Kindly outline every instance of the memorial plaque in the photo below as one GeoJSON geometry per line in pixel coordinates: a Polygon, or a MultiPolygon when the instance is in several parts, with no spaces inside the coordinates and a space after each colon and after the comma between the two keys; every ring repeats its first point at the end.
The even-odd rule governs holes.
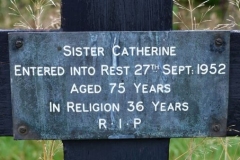
{"type": "Polygon", "coordinates": [[[187,137],[225,136],[227,116],[229,85],[229,60],[230,32],[224,31],[188,31],[152,32],[86,32],[66,33],[62,32],[40,33],[9,33],[11,79],[11,86],[13,113],[13,129],[15,139],[113,139],[187,137]]]}

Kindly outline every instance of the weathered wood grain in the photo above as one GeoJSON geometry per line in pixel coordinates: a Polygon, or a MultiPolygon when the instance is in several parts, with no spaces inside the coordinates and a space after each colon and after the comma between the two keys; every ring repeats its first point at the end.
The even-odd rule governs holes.
{"type": "Polygon", "coordinates": [[[62,29],[65,31],[150,31],[171,30],[172,26],[172,1],[166,0],[100,0],[62,0],[62,29]]]}
{"type": "Polygon", "coordinates": [[[167,160],[169,152],[169,139],[140,139],[138,140],[95,140],[87,141],[89,140],[81,141],[63,141],[64,145],[64,154],[65,160],[94,160],[98,159],[105,160],[167,160]]]}
{"type": "Polygon", "coordinates": [[[233,31],[231,34],[230,45],[230,70],[229,89],[229,95],[228,122],[228,126],[229,130],[227,134],[229,136],[233,136],[240,135],[240,32],[233,31]]]}
{"type": "Polygon", "coordinates": [[[12,115],[11,100],[10,81],[9,59],[8,42],[8,31],[0,31],[0,136],[8,136],[12,135],[12,115]]]}

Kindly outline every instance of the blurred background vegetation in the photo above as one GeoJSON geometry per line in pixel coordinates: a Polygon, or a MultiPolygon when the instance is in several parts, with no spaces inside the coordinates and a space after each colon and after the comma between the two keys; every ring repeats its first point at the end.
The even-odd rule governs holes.
{"type": "Polygon", "coordinates": [[[189,30],[189,29],[193,30],[197,29],[198,30],[208,29],[213,30],[217,30],[221,29],[228,30],[239,29],[240,11],[239,5],[240,1],[238,0],[173,0],[174,2],[173,13],[173,29],[178,30],[189,30]],[[191,26],[193,25],[194,27],[191,26]]]}
{"type": "MultiPolygon", "coordinates": [[[[240,0],[181,0],[174,0],[175,4],[173,8],[174,15],[173,18],[173,28],[180,30],[196,29],[200,30],[205,29],[239,29],[240,11],[239,5],[240,0]]],[[[38,2],[51,2],[51,0],[0,0],[0,29],[9,29],[18,28],[29,29],[27,28],[36,29],[58,29],[60,26],[60,0],[54,0],[54,5],[48,5],[42,10],[35,4],[38,2]],[[41,25],[37,26],[36,17],[39,17],[41,25]],[[15,7],[13,2],[17,3],[17,8],[15,7]],[[40,15],[38,11],[43,11],[40,15]]],[[[205,159],[208,160],[240,160],[240,139],[237,137],[228,138],[172,138],[170,146],[170,160],[199,160],[205,159]]],[[[61,141],[14,141],[12,137],[0,137],[0,160],[35,160],[39,159],[44,160],[63,160],[63,150],[61,141]]]]}
{"type": "Polygon", "coordinates": [[[16,28],[27,29],[27,28],[19,26],[19,22],[22,22],[27,23],[28,27],[32,29],[58,29],[60,26],[60,4],[61,0],[0,0],[0,29],[11,29],[16,28]],[[37,20],[41,22],[42,28],[38,28],[36,25],[37,20]],[[50,2],[54,2],[54,6],[52,3],[50,2]],[[40,19],[36,19],[38,18],[38,15],[40,19]]]}

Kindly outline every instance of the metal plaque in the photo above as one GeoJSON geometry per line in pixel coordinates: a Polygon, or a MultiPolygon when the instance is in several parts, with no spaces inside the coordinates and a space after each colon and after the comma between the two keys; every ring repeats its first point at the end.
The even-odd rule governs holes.
{"type": "Polygon", "coordinates": [[[17,33],[9,33],[11,79],[11,88],[13,112],[13,129],[15,139],[113,139],[187,137],[226,136],[226,128],[229,86],[229,60],[230,32],[224,31],[182,31],[152,32],[85,32],[17,33]]]}

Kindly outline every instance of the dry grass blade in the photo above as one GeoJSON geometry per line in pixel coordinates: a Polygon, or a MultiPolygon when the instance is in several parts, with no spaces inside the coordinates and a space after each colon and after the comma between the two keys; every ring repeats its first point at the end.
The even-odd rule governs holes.
{"type": "Polygon", "coordinates": [[[40,141],[42,144],[42,156],[38,159],[43,160],[53,160],[56,153],[62,149],[62,145],[61,141],[50,140],[46,141],[47,140],[44,140],[40,141]]]}
{"type": "Polygon", "coordinates": [[[173,22],[176,23],[180,23],[184,25],[188,30],[190,30],[186,24],[185,23],[180,13],[178,14],[176,14],[173,10],[173,15],[180,21],[178,22],[173,22]]]}
{"type": "Polygon", "coordinates": [[[213,6],[209,6],[206,12],[202,13],[201,16],[201,17],[198,23],[196,28],[194,29],[198,29],[200,25],[207,22],[211,22],[213,20],[207,20],[209,19],[205,20],[203,19],[205,19],[207,14],[215,7],[213,6]]]}
{"type": "Polygon", "coordinates": [[[199,26],[203,23],[209,22],[212,20],[205,20],[206,16],[214,7],[215,6],[210,6],[207,10],[206,12],[202,13],[201,18],[198,20],[194,15],[194,11],[198,10],[197,9],[202,7],[205,6],[206,3],[210,1],[208,0],[207,0],[201,3],[195,7],[194,6],[193,0],[188,0],[188,7],[186,7],[180,4],[178,1],[174,0],[173,0],[174,4],[180,9],[182,9],[188,12],[189,12],[190,15],[191,27],[186,24],[180,13],[178,13],[178,14],[173,11],[173,15],[180,21],[176,23],[180,23],[183,24],[186,29],[189,30],[195,30],[199,29],[199,26]]]}
{"type": "Polygon", "coordinates": [[[188,11],[191,11],[189,9],[182,5],[178,2],[175,0],[173,0],[174,3],[177,7],[178,5],[178,8],[188,11]]]}
{"type": "Polygon", "coordinates": [[[24,28],[31,29],[32,29],[32,28],[30,24],[25,18],[20,11],[17,5],[16,0],[10,0],[11,4],[12,2],[13,7],[8,8],[12,11],[14,12],[9,14],[12,15],[19,16],[23,21],[20,20],[19,23],[15,23],[14,26],[20,26],[24,28]]]}
{"type": "Polygon", "coordinates": [[[240,25],[236,23],[236,22],[235,18],[231,15],[229,15],[229,19],[228,17],[227,22],[230,22],[228,23],[222,24],[218,24],[215,28],[214,26],[214,30],[217,30],[230,29],[234,28],[236,26],[240,27],[240,25]]]}
{"type": "MultiPolygon", "coordinates": [[[[238,24],[236,19],[233,17],[235,16],[229,15],[229,18],[226,19],[227,23],[222,24],[218,24],[215,28],[214,26],[214,30],[230,29],[232,29],[236,27],[239,28],[240,26],[240,24],[238,24]]],[[[229,3],[238,9],[238,13],[240,10],[240,0],[229,0],[229,3]]]]}
{"type": "Polygon", "coordinates": [[[61,26],[56,24],[59,23],[60,25],[60,18],[56,18],[55,22],[54,20],[54,25],[51,24],[46,27],[43,26],[42,21],[43,16],[46,8],[50,6],[54,6],[57,7],[53,0],[31,0],[31,2],[32,4],[27,6],[25,9],[26,9],[31,18],[30,20],[28,17],[28,19],[21,13],[16,2],[16,0],[10,0],[12,7],[8,7],[11,11],[12,12],[8,14],[14,16],[19,16],[20,18],[19,22],[15,23],[14,26],[17,27],[27,29],[35,29],[39,30],[44,29],[49,29],[52,27],[59,26],[61,26]],[[31,22],[33,21],[34,23],[31,22]]]}
{"type": "Polygon", "coordinates": [[[240,9],[240,0],[229,0],[229,3],[237,7],[239,11],[240,9]]]}
{"type": "MultiPolygon", "coordinates": [[[[194,10],[201,7],[205,6],[205,2],[206,3],[210,0],[207,0],[203,2],[193,9],[194,10]]],[[[189,1],[190,1],[191,0],[189,0],[189,1]]],[[[193,5],[193,4],[192,3],[192,5],[193,5]]]]}

